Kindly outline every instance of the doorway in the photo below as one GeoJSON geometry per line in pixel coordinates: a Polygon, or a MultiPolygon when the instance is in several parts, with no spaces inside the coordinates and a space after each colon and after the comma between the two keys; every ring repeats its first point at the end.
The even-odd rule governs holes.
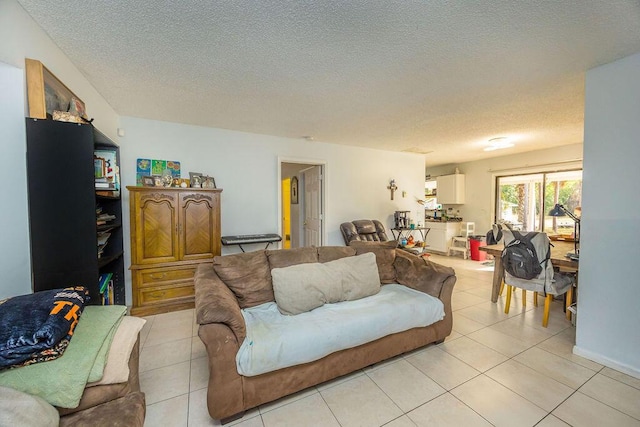
{"type": "Polygon", "coordinates": [[[326,240],[325,233],[325,212],[326,206],[325,163],[316,162],[303,162],[291,160],[279,160],[279,202],[280,232],[282,239],[282,249],[296,248],[308,246],[322,246],[326,240]]]}

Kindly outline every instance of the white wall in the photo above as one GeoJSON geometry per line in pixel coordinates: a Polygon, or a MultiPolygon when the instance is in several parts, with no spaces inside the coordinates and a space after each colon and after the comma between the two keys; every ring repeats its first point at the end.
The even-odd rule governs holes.
{"type": "Polygon", "coordinates": [[[572,169],[581,166],[583,144],[574,144],[554,148],[519,154],[508,155],[472,162],[434,167],[428,167],[426,173],[432,177],[454,173],[456,167],[465,174],[466,192],[465,205],[452,205],[455,209],[459,209],[464,221],[475,222],[476,234],[484,234],[489,230],[494,219],[495,193],[495,185],[496,177],[517,173],[531,173],[541,171],[572,169]]]}
{"type": "Polygon", "coordinates": [[[637,330],[640,323],[640,274],[637,267],[640,259],[640,200],[637,195],[640,175],[640,53],[631,56],[589,71],[586,80],[586,94],[582,226],[576,345],[573,352],[640,378],[640,335],[637,330]]]}
{"type": "MultiPolygon", "coordinates": [[[[415,213],[419,206],[415,199],[424,197],[424,156],[415,154],[385,151],[247,133],[126,117],[121,117],[121,124],[126,136],[119,139],[121,146],[121,172],[124,185],[135,185],[136,158],[145,158],[181,161],[182,176],[188,176],[189,171],[201,172],[213,176],[218,187],[223,189],[221,211],[223,235],[273,233],[278,231],[280,224],[278,213],[278,158],[291,159],[309,163],[326,163],[326,245],[344,245],[339,228],[341,222],[362,218],[378,219],[391,228],[394,210],[409,210],[415,213]],[[392,202],[387,187],[391,178],[395,179],[399,188],[392,202]],[[404,199],[401,192],[408,191],[404,199]]],[[[128,213],[129,195],[125,190],[123,211],[128,213]]],[[[128,240],[125,247],[126,267],[130,265],[128,240]]],[[[125,237],[129,232],[129,220],[125,217],[125,237]]],[[[235,252],[237,248],[223,248],[223,253],[235,252]]]]}
{"type": "Polygon", "coordinates": [[[26,188],[26,164],[25,153],[26,149],[24,117],[23,113],[24,105],[23,86],[24,88],[24,74],[22,70],[0,62],[0,148],[4,165],[0,169],[0,182],[4,183],[2,202],[0,209],[0,222],[2,226],[0,242],[0,299],[31,292],[29,230],[26,188]]]}
{"type": "MultiPolygon", "coordinates": [[[[112,139],[116,138],[119,117],[106,101],[95,89],[62,51],[57,46],[42,29],[15,0],[1,0],[0,5],[0,61],[24,69],[25,58],[35,59],[40,61],[60,80],[79,97],[85,102],[88,116],[95,118],[94,125],[112,139]]],[[[23,116],[27,116],[27,110],[23,110],[23,116]]],[[[26,95],[26,85],[22,85],[24,90],[26,95]]]]}

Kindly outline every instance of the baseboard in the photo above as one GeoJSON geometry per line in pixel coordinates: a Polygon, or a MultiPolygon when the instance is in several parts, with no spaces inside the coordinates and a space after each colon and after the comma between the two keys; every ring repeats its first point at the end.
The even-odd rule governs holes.
{"type": "Polygon", "coordinates": [[[581,348],[574,344],[573,349],[573,354],[583,357],[610,368],[615,370],[626,374],[636,378],[640,379],[640,370],[639,368],[620,363],[607,357],[597,353],[581,348]]]}

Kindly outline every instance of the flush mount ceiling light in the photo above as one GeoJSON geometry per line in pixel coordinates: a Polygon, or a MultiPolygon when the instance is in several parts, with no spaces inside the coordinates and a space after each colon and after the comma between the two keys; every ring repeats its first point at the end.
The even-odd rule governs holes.
{"type": "Polygon", "coordinates": [[[514,144],[510,141],[508,137],[496,137],[498,138],[493,138],[488,141],[489,146],[485,147],[483,151],[493,151],[499,149],[509,148],[514,146],[514,144]]]}

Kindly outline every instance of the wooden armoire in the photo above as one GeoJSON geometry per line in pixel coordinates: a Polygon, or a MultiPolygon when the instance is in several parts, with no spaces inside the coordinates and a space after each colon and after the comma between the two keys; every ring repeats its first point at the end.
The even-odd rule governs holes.
{"type": "Polygon", "coordinates": [[[144,316],[194,307],[194,273],[199,264],[212,261],[213,257],[220,254],[220,189],[144,187],[128,186],[130,197],[132,295],[133,305],[131,311],[133,315],[144,316]]]}

